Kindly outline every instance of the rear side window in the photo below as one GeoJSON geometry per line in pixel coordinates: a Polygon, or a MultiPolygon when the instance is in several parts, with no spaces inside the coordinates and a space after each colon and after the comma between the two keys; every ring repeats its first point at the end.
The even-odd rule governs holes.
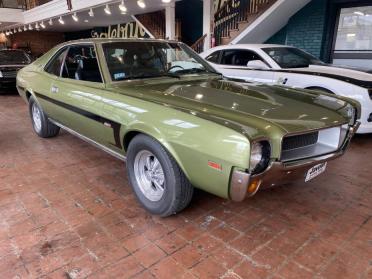
{"type": "Polygon", "coordinates": [[[206,58],[207,61],[217,64],[219,63],[219,58],[221,51],[217,51],[215,52],[214,52],[208,56],[206,58]]]}
{"type": "Polygon", "coordinates": [[[248,62],[254,60],[262,60],[255,52],[247,50],[225,50],[223,54],[221,64],[225,65],[240,66],[247,66],[248,62]]]}
{"type": "Polygon", "coordinates": [[[62,67],[68,48],[64,48],[57,52],[57,53],[50,61],[45,68],[45,71],[48,73],[59,77],[61,74],[62,67]]]}
{"type": "Polygon", "coordinates": [[[93,82],[97,82],[101,83],[102,79],[96,55],[95,49],[93,45],[75,45],[70,47],[66,57],[62,77],[72,79],[93,82]]]}

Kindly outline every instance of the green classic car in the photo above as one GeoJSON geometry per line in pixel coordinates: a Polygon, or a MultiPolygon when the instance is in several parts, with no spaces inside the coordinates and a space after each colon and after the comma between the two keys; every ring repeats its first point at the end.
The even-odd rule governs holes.
{"type": "Polygon", "coordinates": [[[168,216],[184,209],[189,203],[196,187],[224,198],[240,201],[255,194],[258,190],[298,180],[309,181],[324,171],[328,161],[343,155],[359,125],[360,107],[356,101],[316,92],[255,84],[240,84],[235,81],[225,79],[187,46],[179,42],[159,40],[88,39],[61,44],[19,72],[17,78],[17,87],[20,94],[28,104],[34,130],[40,137],[47,138],[56,136],[62,128],[126,162],[129,180],[140,203],[153,214],[168,216]]]}

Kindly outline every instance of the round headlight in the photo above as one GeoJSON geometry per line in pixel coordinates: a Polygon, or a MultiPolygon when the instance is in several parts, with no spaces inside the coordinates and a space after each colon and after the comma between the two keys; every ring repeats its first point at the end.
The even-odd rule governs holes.
{"type": "Polygon", "coordinates": [[[251,147],[250,166],[250,172],[253,172],[257,167],[260,163],[263,157],[263,146],[261,143],[257,142],[258,143],[253,143],[251,147]]]}

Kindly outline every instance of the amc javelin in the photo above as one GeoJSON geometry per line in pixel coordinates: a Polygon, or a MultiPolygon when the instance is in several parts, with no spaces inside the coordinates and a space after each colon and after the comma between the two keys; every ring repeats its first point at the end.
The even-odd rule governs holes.
{"type": "Polygon", "coordinates": [[[325,171],[327,162],[343,155],[359,125],[360,106],[356,101],[319,92],[298,90],[275,86],[240,84],[224,78],[188,47],[179,42],[152,40],[122,40],[95,39],[69,42],[56,47],[30,65],[20,71],[17,77],[17,87],[21,96],[28,103],[34,131],[42,138],[57,137],[60,127],[118,158],[126,161],[129,180],[139,202],[151,213],[163,216],[174,214],[184,209],[191,201],[194,187],[234,201],[241,201],[255,194],[258,190],[298,180],[309,181],[325,171]]]}

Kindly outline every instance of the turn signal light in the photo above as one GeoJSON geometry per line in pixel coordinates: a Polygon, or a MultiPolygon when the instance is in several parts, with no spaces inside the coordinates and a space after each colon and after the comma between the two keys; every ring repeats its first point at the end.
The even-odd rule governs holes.
{"type": "Polygon", "coordinates": [[[247,189],[247,191],[249,195],[253,195],[258,189],[261,183],[261,180],[253,180],[249,185],[247,189]]]}

